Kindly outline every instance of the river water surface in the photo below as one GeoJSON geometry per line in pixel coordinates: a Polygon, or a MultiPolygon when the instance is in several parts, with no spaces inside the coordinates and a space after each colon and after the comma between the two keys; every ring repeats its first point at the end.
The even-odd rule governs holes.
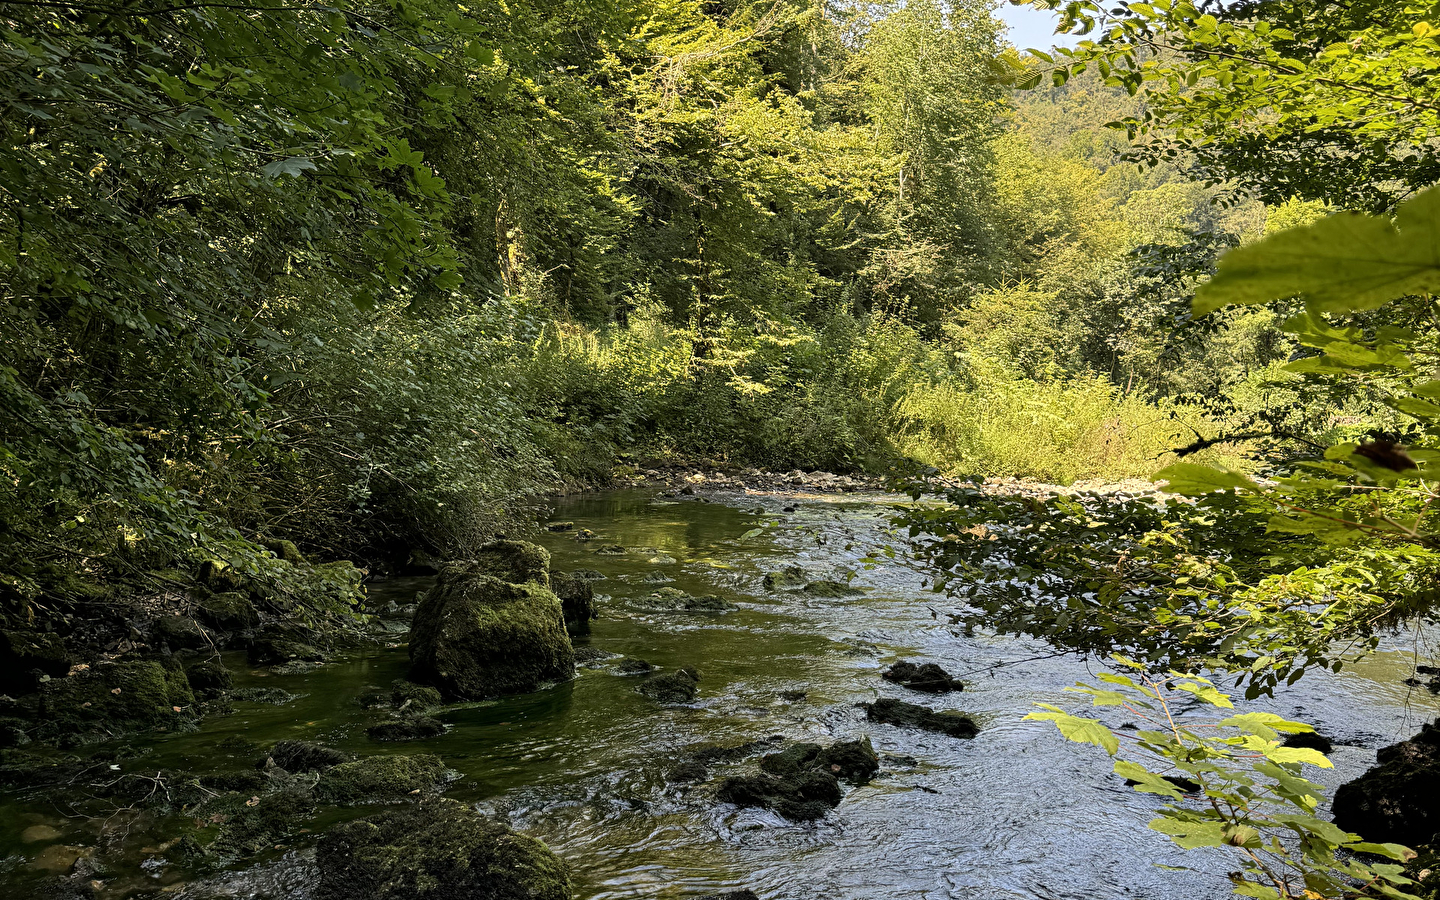
{"type": "MultiPolygon", "coordinates": [[[[1084,708],[1060,692],[1095,671],[1082,658],[1053,656],[1042,643],[957,633],[947,622],[942,599],[922,589],[921,575],[897,560],[865,569],[864,554],[889,543],[884,497],[729,494],[667,498],[639,489],[558,500],[553,517],[597,533],[588,543],[561,532],[543,536],[557,571],[598,570],[601,617],[577,646],[701,671],[700,696],[689,706],[662,706],[635,693],[636,679],[618,674],[613,656],[583,664],[575,681],[500,702],[455,706],[438,715],[451,729],[441,738],[403,744],[371,744],[363,731],[375,719],[354,701],[406,674],[403,623],[388,648],[354,652],[305,675],[277,676],[230,658],[239,686],[276,686],[302,696],[283,707],[237,702],[234,715],[206,720],[199,732],[154,740],[139,765],[212,770],[229,755],[237,766],[254,763],[233,738],[265,743],[287,737],[321,741],[358,754],[434,752],[464,776],[448,790],[546,842],[574,868],[577,900],[689,897],[744,887],[767,899],[838,900],[1204,898],[1229,896],[1230,857],[1217,851],[1180,852],[1145,826],[1161,801],[1126,788],[1101,750],[1065,743],[1048,723],[1022,720],[1034,701],[1084,708]],[[819,823],[795,824],[764,810],[742,810],[713,801],[713,784],[668,785],[664,773],[689,750],[705,744],[729,745],[775,737],[822,742],[868,736],[881,756],[882,773],[871,785],[849,788],[842,804],[819,823]],[[978,738],[962,740],[867,722],[857,704],[882,695],[968,712],[982,725],[978,738]],[[937,662],[968,683],[965,692],[940,697],[912,694],[879,678],[882,669],[899,658],[937,662]],[[763,573],[791,565],[864,588],[861,596],[831,599],[764,589],[763,573]],[[739,607],[726,613],[662,610],[645,601],[660,587],[724,596],[739,607]],[[624,547],[622,555],[596,553],[604,544],[624,547]]],[[[1313,673],[1275,699],[1252,705],[1311,722],[1337,742],[1333,770],[1307,773],[1331,787],[1374,765],[1374,749],[1412,735],[1437,710],[1434,696],[1402,684],[1416,660],[1417,635],[1390,638],[1380,653],[1340,675],[1313,673]]],[[[272,859],[238,872],[191,883],[154,848],[136,847],[137,869],[110,882],[111,895],[159,890],[176,897],[306,900],[313,873],[304,850],[281,847],[272,859]]],[[[23,829],[49,825],[66,846],[95,841],[94,828],[17,795],[0,804],[0,852],[8,852],[0,884],[20,885],[46,847],[21,841],[23,829]]],[[[426,579],[399,579],[371,586],[371,608],[410,604],[426,579]]]]}

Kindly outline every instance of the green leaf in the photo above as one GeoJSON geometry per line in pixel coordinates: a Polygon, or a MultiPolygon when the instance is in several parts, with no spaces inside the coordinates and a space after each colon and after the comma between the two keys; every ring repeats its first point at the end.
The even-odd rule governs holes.
{"type": "Polygon", "coordinates": [[[1176,689],[1193,694],[1199,699],[1213,706],[1228,708],[1234,708],[1230,698],[1211,685],[1191,682],[1184,682],[1176,684],[1176,689]]]}
{"type": "Polygon", "coordinates": [[[1311,748],[1291,747],[1276,747],[1270,750],[1265,751],[1265,757],[1277,763],[1305,763],[1324,768],[1333,768],[1331,761],[1320,752],[1311,748]]]}
{"type": "Polygon", "coordinates": [[[1137,763],[1126,760],[1118,760],[1113,767],[1116,774],[1134,783],[1132,787],[1136,792],[1158,794],[1180,800],[1184,795],[1177,786],[1163,777],[1152,772],[1137,763]]]}
{"type": "Polygon", "coordinates": [[[315,163],[310,157],[295,156],[272,162],[262,166],[261,171],[267,178],[276,179],[288,175],[296,178],[305,171],[318,169],[315,163]]]}
{"type": "Polygon", "coordinates": [[[1042,713],[1033,712],[1023,717],[1028,720],[1044,720],[1053,721],[1063,736],[1073,742],[1093,744],[1103,749],[1112,756],[1118,751],[1119,743],[1115,735],[1098,720],[1074,716],[1047,704],[1036,704],[1050,711],[1042,713]]]}
{"type": "Polygon", "coordinates": [[[1151,477],[1152,481],[1167,482],[1166,489],[1172,492],[1187,495],[1195,495],[1228,490],[1246,490],[1259,491],[1258,485],[1249,478],[1241,474],[1192,463],[1176,463],[1158,471],[1151,477]]]}
{"type": "Polygon", "coordinates": [[[1394,224],[1388,218],[1349,213],[1333,215],[1306,226],[1284,230],[1255,243],[1229,251],[1221,258],[1216,275],[1198,290],[1193,309],[1197,317],[1231,304],[1254,304],[1304,295],[1317,312],[1345,312],[1372,309],[1403,296],[1440,290],[1440,190],[1430,188],[1400,206],[1394,224]]]}

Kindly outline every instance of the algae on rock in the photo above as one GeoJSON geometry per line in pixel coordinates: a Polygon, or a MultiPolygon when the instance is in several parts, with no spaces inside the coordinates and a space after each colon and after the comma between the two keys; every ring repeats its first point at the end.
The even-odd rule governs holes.
{"type": "Polygon", "coordinates": [[[403,800],[418,792],[422,794],[436,791],[447,782],[447,770],[440,758],[432,754],[417,754],[402,756],[372,756],[334,766],[325,770],[316,786],[316,797],[326,802],[343,805],[403,800]]]}
{"type": "Polygon", "coordinates": [[[459,900],[466,897],[487,900],[571,900],[571,886],[567,866],[541,842],[515,832],[454,801],[434,799],[337,826],[321,837],[316,855],[319,878],[314,900],[459,900]]]}
{"type": "Polygon", "coordinates": [[[533,691],[545,683],[566,680],[574,676],[574,651],[564,625],[560,599],[545,586],[549,578],[532,567],[548,557],[540,547],[532,554],[522,542],[504,542],[485,561],[447,565],[420,602],[412,622],[409,645],[412,680],[435,686],[447,700],[475,700],[533,691]],[[514,577],[527,576],[523,582],[501,580],[490,574],[507,568],[514,577]],[[514,551],[501,558],[500,550],[514,551]]]}

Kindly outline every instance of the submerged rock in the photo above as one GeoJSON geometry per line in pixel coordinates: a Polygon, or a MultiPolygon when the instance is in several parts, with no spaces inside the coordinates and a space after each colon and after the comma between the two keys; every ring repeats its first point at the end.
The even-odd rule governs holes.
{"type": "Polygon", "coordinates": [[[552,577],[552,588],[561,601],[562,613],[567,628],[574,634],[588,634],[590,630],[590,621],[598,617],[595,602],[593,584],[590,579],[556,573],[552,577]]]}
{"type": "Polygon", "coordinates": [[[431,754],[417,754],[404,756],[372,756],[334,766],[323,773],[315,789],[316,796],[327,802],[344,805],[396,801],[436,791],[447,782],[447,770],[440,758],[431,754]]]}
{"type": "Polygon", "coordinates": [[[276,744],[264,758],[257,763],[257,768],[262,768],[271,763],[288,772],[294,773],[311,771],[320,772],[351,761],[352,757],[344,752],[318,743],[301,740],[282,740],[276,744]]]}
{"type": "Polygon", "coordinates": [[[800,566],[789,566],[781,570],[766,573],[762,581],[764,587],[768,590],[790,590],[804,587],[808,579],[808,573],[800,566]]]}
{"type": "Polygon", "coordinates": [[[939,665],[932,663],[917,664],[903,660],[897,662],[881,674],[882,678],[913,690],[930,693],[941,693],[964,690],[962,683],[952,677],[939,665]]]}
{"type": "Polygon", "coordinates": [[[1332,740],[1314,731],[1290,734],[1286,736],[1282,743],[1287,747],[1296,747],[1313,749],[1327,755],[1333,752],[1334,745],[1332,740]]]}
{"type": "Polygon", "coordinates": [[[675,588],[665,587],[653,592],[650,599],[651,605],[667,609],[691,611],[720,612],[732,610],[738,608],[735,604],[715,594],[694,596],[675,588]]]}
{"type": "Polygon", "coordinates": [[[839,598],[859,595],[863,593],[861,589],[833,580],[821,580],[807,583],[800,591],[809,596],[824,598],[839,598]]]}
{"type": "Polygon", "coordinates": [[[126,662],[94,666],[86,672],[42,684],[38,697],[37,718],[39,736],[43,739],[97,739],[150,730],[171,731],[193,727],[196,718],[191,710],[195,699],[184,672],[176,662],[168,660],[126,662]]]}
{"type": "Polygon", "coordinates": [[[655,667],[647,661],[642,659],[628,657],[621,660],[617,665],[616,669],[619,675],[641,675],[651,672],[655,667]]]}
{"type": "Polygon", "coordinates": [[[1343,785],[1336,791],[1332,806],[1335,824],[1372,842],[1395,842],[1412,846],[1432,843],[1440,829],[1440,719],[1424,725],[1420,733],[1408,740],[1380,749],[1377,754],[1379,764],[1358,778],[1343,785]]]}
{"type": "Polygon", "coordinates": [[[685,703],[693,701],[696,695],[700,676],[696,669],[686,667],[673,672],[652,677],[641,683],[637,688],[638,692],[659,702],[666,703],[685,703]]]}
{"type": "Polygon", "coordinates": [[[386,742],[426,739],[443,735],[447,730],[445,725],[438,720],[425,716],[416,716],[376,724],[367,729],[367,736],[372,740],[386,742]]]}
{"type": "Polygon", "coordinates": [[[509,563],[513,574],[534,576],[522,583],[501,580],[490,575],[500,566],[495,562],[447,565],[418,606],[411,627],[409,646],[412,680],[434,686],[449,700],[474,700],[533,691],[546,682],[565,680],[574,676],[574,652],[563,624],[561,600],[543,584],[549,578],[524,567],[539,561],[539,554],[517,551],[509,563]]]}
{"type": "Polygon", "coordinates": [[[230,697],[233,701],[254,702],[275,705],[284,705],[290,703],[299,696],[279,688],[264,687],[237,688],[231,692],[230,697]]]}
{"type": "Polygon", "coordinates": [[[591,581],[607,580],[608,576],[593,569],[581,568],[573,570],[570,574],[570,577],[591,581]]]}
{"type": "Polygon", "coordinates": [[[876,722],[937,732],[958,738],[972,738],[979,734],[979,727],[970,717],[955,711],[935,712],[925,707],[896,700],[884,698],[860,706],[866,709],[868,719],[876,722]]]}
{"type": "Polygon", "coordinates": [[[741,890],[710,895],[698,898],[698,900],[760,900],[752,890],[745,889],[741,890]]]}
{"type": "Polygon", "coordinates": [[[541,842],[514,832],[455,801],[435,799],[337,826],[321,837],[315,857],[320,877],[314,893],[315,900],[549,900],[571,900],[571,886],[566,865],[541,842]]]}
{"type": "Polygon", "coordinates": [[[821,818],[842,800],[841,778],[857,785],[867,783],[879,770],[877,755],[867,739],[839,742],[827,747],[812,743],[798,743],[761,758],[759,775],[734,776],[724,780],[717,791],[717,799],[741,806],[758,806],[773,809],[787,818],[804,821],[821,818]]]}

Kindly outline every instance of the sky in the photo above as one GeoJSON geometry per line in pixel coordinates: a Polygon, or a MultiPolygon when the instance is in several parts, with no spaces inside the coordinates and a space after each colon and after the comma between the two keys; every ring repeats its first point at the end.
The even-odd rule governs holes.
{"type": "Polygon", "coordinates": [[[1021,50],[1029,48],[1048,49],[1058,43],[1072,47],[1077,39],[1074,35],[1054,35],[1053,31],[1058,17],[1057,13],[1037,10],[1029,6],[1014,6],[1005,1],[998,9],[998,16],[1009,25],[1009,41],[1021,50]]]}

